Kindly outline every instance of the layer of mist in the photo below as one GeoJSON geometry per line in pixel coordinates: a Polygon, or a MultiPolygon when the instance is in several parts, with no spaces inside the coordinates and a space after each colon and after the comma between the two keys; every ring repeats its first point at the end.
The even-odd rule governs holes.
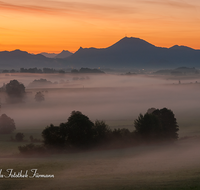
{"type": "Polygon", "coordinates": [[[97,119],[106,121],[111,127],[125,127],[134,130],[133,123],[140,113],[146,113],[147,109],[154,107],[160,109],[165,107],[173,111],[180,127],[180,132],[178,133],[182,136],[194,133],[200,133],[199,124],[199,118],[198,113],[200,108],[200,104],[198,102],[200,94],[200,79],[182,79],[180,85],[178,79],[170,80],[163,78],[157,78],[150,76],[135,75],[131,76],[121,75],[113,75],[105,74],[101,75],[85,74],[22,74],[16,73],[8,75],[2,74],[0,76],[0,83],[3,84],[15,79],[24,84],[26,88],[27,95],[24,103],[18,104],[9,104],[6,102],[5,93],[1,92],[1,113],[5,113],[15,121],[17,129],[24,128],[39,128],[43,129],[51,123],[56,125],[62,122],[66,122],[70,114],[73,110],[80,111],[89,117],[93,121],[97,119]],[[45,79],[52,82],[52,85],[30,87],[29,84],[35,80],[39,80],[40,79],[45,79]],[[36,102],[34,97],[37,91],[41,91],[44,95],[46,101],[40,102],[36,102]]]}

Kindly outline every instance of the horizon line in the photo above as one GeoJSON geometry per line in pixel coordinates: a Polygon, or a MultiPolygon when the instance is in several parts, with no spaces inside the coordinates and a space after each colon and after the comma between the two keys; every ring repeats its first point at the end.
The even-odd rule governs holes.
{"type": "Polygon", "coordinates": [[[85,47],[83,48],[81,45],[78,49],[78,50],[74,51],[70,51],[66,49],[64,49],[58,52],[59,51],[43,51],[39,53],[32,53],[25,50],[22,50],[17,48],[9,51],[10,50],[6,50],[0,51],[1,52],[10,52],[17,51],[26,52],[30,54],[37,55],[44,53],[53,54],[57,54],[57,55],[61,53],[63,51],[69,51],[69,52],[74,54],[75,53],[80,49],[80,48],[85,49],[95,48],[96,49],[105,49],[110,47],[123,39],[128,38],[130,39],[131,38],[139,39],[144,41],[150,44],[156,46],[154,47],[165,48],[169,49],[176,46],[181,47],[185,47],[190,48],[194,50],[200,50],[200,49],[196,49],[189,46],[183,45],[178,45],[176,44],[169,47],[159,46],[154,45],[154,44],[147,41],[141,38],[137,37],[135,37],[131,36],[131,37],[126,36],[122,38],[113,44],[110,45],[110,46],[102,48],[90,47],[85,47]]]}

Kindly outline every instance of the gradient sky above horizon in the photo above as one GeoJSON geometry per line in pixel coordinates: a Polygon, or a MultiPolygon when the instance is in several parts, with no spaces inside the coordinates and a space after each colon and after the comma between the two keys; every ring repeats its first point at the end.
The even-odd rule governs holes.
{"type": "Polygon", "coordinates": [[[80,46],[84,48],[90,47],[103,48],[110,46],[125,36],[131,37],[137,37],[145,40],[157,46],[164,47],[170,47],[174,45],[185,45],[196,49],[200,49],[200,0],[82,0],[72,1],[64,0],[0,0],[0,51],[19,49],[33,53],[47,52],[52,53],[57,53],[63,50],[68,50],[74,52],[78,50],[80,46]]]}

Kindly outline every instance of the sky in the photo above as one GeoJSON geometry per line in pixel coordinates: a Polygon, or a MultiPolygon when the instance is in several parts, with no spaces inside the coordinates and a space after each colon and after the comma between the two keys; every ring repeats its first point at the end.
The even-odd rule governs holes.
{"type": "Polygon", "coordinates": [[[157,46],[164,47],[170,47],[174,45],[183,45],[191,47],[195,49],[200,49],[200,0],[75,0],[0,0],[0,51],[10,51],[18,49],[32,53],[48,52],[51,53],[58,53],[63,50],[67,50],[74,52],[78,50],[80,46],[84,48],[94,47],[99,48],[103,48],[108,47],[115,43],[125,36],[132,37],[137,37],[145,40],[157,46]]]}

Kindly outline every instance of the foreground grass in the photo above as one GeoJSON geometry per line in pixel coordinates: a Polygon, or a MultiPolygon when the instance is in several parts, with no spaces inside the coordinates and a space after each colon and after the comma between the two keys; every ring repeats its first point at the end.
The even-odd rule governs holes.
{"type": "Polygon", "coordinates": [[[33,190],[37,189],[48,190],[60,190],[64,189],[77,190],[102,190],[147,190],[174,190],[195,190],[200,189],[200,161],[199,140],[194,138],[190,138],[182,140],[172,145],[150,145],[134,147],[125,149],[105,150],[99,150],[75,153],[67,154],[61,154],[45,155],[38,157],[22,157],[19,153],[18,146],[24,145],[30,143],[28,136],[33,135],[34,138],[40,138],[41,130],[39,129],[23,129],[25,130],[16,131],[13,135],[18,132],[24,133],[26,137],[25,142],[10,142],[10,135],[0,135],[0,169],[2,169],[2,174],[7,175],[6,170],[12,168],[15,172],[26,171],[27,169],[32,176],[31,169],[38,169],[39,174],[52,174],[56,177],[47,179],[41,178],[17,178],[19,179],[11,178],[0,178],[0,190],[33,190]]]}
{"type": "Polygon", "coordinates": [[[34,190],[32,189],[57,190],[67,189],[74,190],[90,190],[94,189],[117,190],[140,190],[147,189],[152,190],[156,189],[175,190],[200,189],[200,162],[199,164],[200,154],[198,148],[192,140],[187,140],[171,145],[142,146],[125,149],[91,151],[78,153],[68,154],[45,155],[44,157],[21,157],[17,154],[7,157],[1,157],[0,160],[1,169],[5,175],[6,169],[12,169],[16,172],[37,169],[39,174],[53,174],[55,178],[32,178],[20,179],[8,178],[9,179],[0,178],[0,189],[5,190],[15,189],[16,190],[34,190]]]}

